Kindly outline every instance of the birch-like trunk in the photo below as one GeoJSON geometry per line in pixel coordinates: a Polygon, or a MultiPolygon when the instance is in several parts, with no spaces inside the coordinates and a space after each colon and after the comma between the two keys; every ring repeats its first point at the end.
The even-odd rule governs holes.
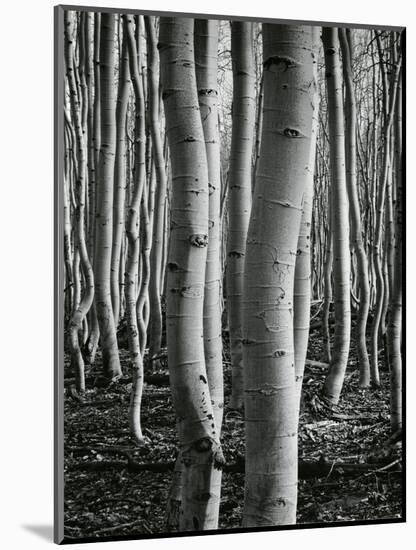
{"type": "MultiPolygon", "coordinates": [[[[72,124],[76,140],[77,156],[76,186],[75,231],[75,238],[77,242],[77,249],[85,281],[83,297],[77,304],[76,289],[74,289],[75,306],[69,325],[69,340],[71,352],[71,360],[76,380],[76,387],[81,392],[85,390],[84,360],[82,354],[79,333],[86,315],[91,307],[94,296],[94,276],[88,254],[85,231],[85,206],[87,163],[87,149],[84,137],[81,109],[81,99],[78,93],[75,74],[74,37],[74,13],[70,11],[65,11],[65,54],[66,72],[70,97],[72,124]]],[[[74,268],[74,284],[78,278],[78,267],[74,268]]]]}
{"type": "Polygon", "coordinates": [[[207,157],[209,198],[207,262],[206,264],[204,302],[204,342],[205,358],[208,382],[217,430],[220,434],[222,421],[224,403],[223,384],[222,351],[221,265],[220,260],[220,195],[221,189],[220,166],[220,144],[218,122],[217,58],[218,44],[218,21],[205,19],[195,21],[195,49],[197,88],[207,157]]]}
{"type": "MultiPolygon", "coordinates": [[[[93,69],[94,81],[93,120],[93,124],[91,136],[91,146],[93,159],[92,163],[94,168],[94,186],[91,185],[90,199],[90,213],[93,217],[90,221],[89,244],[89,251],[92,264],[94,269],[95,234],[96,232],[96,186],[98,174],[99,156],[101,141],[101,131],[100,68],[99,64],[100,54],[100,36],[101,14],[97,12],[94,15],[93,69]]],[[[95,296],[90,312],[90,332],[88,340],[86,344],[86,359],[90,364],[94,364],[99,340],[99,327],[96,308],[96,298],[95,296]]]]}
{"type": "Polygon", "coordinates": [[[312,213],[315,161],[318,126],[319,121],[318,116],[319,107],[318,74],[319,34],[319,28],[315,26],[312,30],[313,48],[312,52],[313,58],[313,74],[314,80],[312,85],[313,89],[313,117],[309,158],[307,170],[308,174],[302,201],[302,212],[300,228],[298,239],[294,283],[294,338],[296,387],[298,404],[300,405],[301,390],[308,344],[309,334],[311,291],[311,253],[310,240],[312,213]]]}
{"type": "Polygon", "coordinates": [[[335,28],[323,27],[323,39],[325,58],[325,68],[327,91],[330,150],[331,188],[332,202],[331,206],[333,251],[334,305],[335,325],[334,342],[329,370],[324,386],[323,393],[325,398],[332,404],[338,404],[343,384],[349,354],[351,325],[350,294],[349,210],[346,183],[345,156],[344,121],[342,93],[342,79],[339,52],[338,30],[335,28]]]}
{"type": "Polygon", "coordinates": [[[253,51],[253,24],[249,22],[231,22],[231,41],[233,72],[233,91],[232,132],[229,173],[228,210],[227,266],[226,270],[227,303],[232,369],[232,391],[230,404],[233,409],[242,409],[244,400],[243,389],[242,304],[243,297],[242,292],[246,242],[251,207],[252,185],[252,157],[255,117],[255,88],[253,51]]]}
{"type": "Polygon", "coordinates": [[[131,87],[129,64],[129,59],[126,35],[126,24],[124,19],[123,21],[122,46],[119,67],[119,72],[118,93],[116,111],[116,144],[114,178],[113,230],[113,235],[111,265],[111,296],[115,325],[117,329],[120,317],[120,284],[119,277],[122,240],[124,236],[125,226],[126,169],[126,124],[127,108],[131,87]]]}
{"type": "Polygon", "coordinates": [[[297,397],[295,375],[293,309],[293,289],[297,246],[302,210],[302,199],[308,181],[313,117],[313,101],[316,83],[313,72],[312,39],[312,27],[304,26],[263,24],[264,105],[261,147],[253,204],[247,240],[243,296],[243,328],[246,447],[245,499],[243,525],[247,527],[292,524],[296,521],[297,487],[297,397]]]}
{"type": "Polygon", "coordinates": [[[129,420],[131,433],[138,445],[144,442],[141,425],[141,403],[143,387],[143,357],[140,346],[139,328],[136,311],[137,301],[137,281],[139,273],[140,241],[140,211],[146,175],[145,168],[145,108],[142,81],[139,71],[140,55],[138,55],[134,29],[134,16],[123,16],[125,25],[129,56],[130,71],[135,97],[135,160],[133,186],[128,210],[126,226],[128,245],[125,274],[126,317],[133,382],[129,408],[129,420]]]}
{"type": "Polygon", "coordinates": [[[104,374],[108,379],[113,380],[118,378],[122,375],[118,351],[117,338],[111,299],[110,275],[113,219],[114,167],[116,143],[115,97],[114,82],[114,40],[115,18],[113,14],[101,13],[100,42],[100,98],[101,140],[98,167],[97,187],[95,259],[94,263],[96,282],[96,305],[97,315],[100,331],[104,374]]]}
{"type": "Polygon", "coordinates": [[[388,334],[388,344],[390,368],[390,395],[391,417],[391,428],[393,433],[402,429],[402,369],[401,346],[402,324],[402,251],[403,247],[402,232],[402,102],[401,75],[400,77],[397,93],[395,128],[396,185],[397,183],[397,191],[395,229],[395,254],[392,295],[389,315],[388,334]]]}
{"type": "Polygon", "coordinates": [[[366,331],[369,306],[370,291],[368,277],[368,263],[362,237],[361,216],[357,185],[357,173],[356,158],[357,112],[352,70],[353,38],[351,31],[343,28],[339,30],[339,35],[342,53],[343,68],[345,87],[345,122],[346,128],[345,147],[347,164],[346,169],[346,178],[351,226],[351,242],[352,248],[356,255],[359,292],[359,307],[357,324],[356,328],[357,348],[360,375],[359,386],[363,388],[369,386],[370,380],[370,367],[366,341],[366,331]]]}
{"type": "MultiPolygon", "coordinates": [[[[376,302],[372,327],[371,342],[372,353],[370,366],[371,384],[376,387],[380,385],[380,380],[378,364],[378,336],[382,314],[383,305],[384,287],[385,286],[381,259],[383,224],[386,190],[388,183],[388,179],[391,175],[390,164],[392,159],[391,142],[391,130],[393,124],[399,77],[401,66],[401,56],[397,63],[391,79],[390,88],[388,93],[388,83],[384,81],[383,88],[386,98],[384,102],[386,112],[383,131],[384,139],[382,173],[378,193],[375,231],[373,249],[374,262],[376,279],[376,302]]],[[[382,67],[384,63],[380,52],[380,62],[382,67]]],[[[379,43],[379,36],[376,32],[376,37],[379,43]]],[[[379,52],[381,48],[379,45],[379,52]]]]}
{"type": "Polygon", "coordinates": [[[204,292],[208,237],[208,172],[204,136],[198,102],[196,82],[194,52],[194,21],[190,18],[171,18],[161,17],[159,47],[161,62],[161,77],[166,118],[166,127],[171,156],[172,181],[171,228],[169,255],[167,269],[167,332],[168,358],[173,402],[176,414],[182,467],[182,487],[179,529],[183,531],[213,529],[218,528],[218,513],[220,488],[217,484],[218,477],[214,471],[223,461],[209,388],[204,356],[203,319],[204,292]]]}
{"type": "Polygon", "coordinates": [[[158,67],[159,55],[157,49],[157,43],[155,27],[155,18],[151,16],[145,16],[145,22],[148,58],[148,64],[147,68],[149,93],[148,97],[150,130],[151,130],[153,160],[156,179],[156,185],[152,231],[152,248],[150,256],[150,280],[149,284],[150,316],[149,349],[150,358],[160,354],[162,341],[161,278],[164,237],[164,221],[167,186],[167,178],[161,133],[159,109],[159,80],[158,67]]]}

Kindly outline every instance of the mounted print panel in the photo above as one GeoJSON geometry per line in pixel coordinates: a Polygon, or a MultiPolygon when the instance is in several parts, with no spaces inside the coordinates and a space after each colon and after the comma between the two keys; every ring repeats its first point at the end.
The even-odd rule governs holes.
{"type": "Polygon", "coordinates": [[[55,8],[56,345],[55,350],[55,542],[65,543],[405,521],[402,415],[402,320],[404,172],[402,168],[405,37],[404,28],[375,28],[318,22],[259,20],[245,18],[61,6],[55,8]]]}

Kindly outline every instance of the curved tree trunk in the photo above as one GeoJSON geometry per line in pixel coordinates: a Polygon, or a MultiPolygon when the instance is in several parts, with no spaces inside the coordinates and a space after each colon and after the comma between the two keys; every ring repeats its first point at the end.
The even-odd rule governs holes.
{"type": "Polygon", "coordinates": [[[362,237],[361,216],[358,194],[357,183],[356,150],[357,114],[352,69],[353,44],[351,30],[339,29],[339,35],[342,53],[345,88],[345,106],[346,142],[345,146],[347,163],[346,172],[346,179],[350,210],[351,230],[351,243],[356,255],[357,263],[359,294],[359,307],[356,331],[357,343],[357,350],[360,372],[359,387],[368,387],[370,382],[370,367],[366,342],[366,330],[369,307],[369,301],[370,291],[368,279],[368,263],[362,237]]]}
{"type": "MultiPolygon", "coordinates": [[[[370,368],[371,384],[376,387],[380,385],[380,379],[378,365],[378,336],[383,307],[384,287],[384,279],[381,258],[382,236],[386,188],[388,184],[388,178],[391,173],[390,169],[391,157],[391,130],[393,122],[399,76],[401,65],[401,57],[395,67],[395,71],[392,77],[390,91],[388,94],[388,84],[384,78],[383,88],[385,96],[384,102],[386,113],[383,131],[384,136],[383,161],[381,180],[378,193],[375,233],[373,248],[377,289],[377,293],[374,316],[372,327],[371,342],[372,352],[370,368]]],[[[380,52],[381,48],[379,44],[379,36],[376,31],[376,36],[379,47],[380,62],[382,67],[384,63],[380,52]]]]}
{"type": "Polygon", "coordinates": [[[164,220],[167,185],[167,179],[161,134],[159,110],[159,90],[158,63],[159,55],[157,49],[157,42],[155,28],[155,18],[151,16],[145,16],[145,21],[148,57],[149,107],[149,117],[152,141],[152,148],[156,178],[156,188],[153,223],[152,228],[152,248],[150,256],[150,280],[149,284],[150,316],[149,349],[150,358],[160,353],[162,340],[162,321],[161,298],[162,291],[160,282],[161,278],[164,237],[164,220]]]}
{"type": "Polygon", "coordinates": [[[136,310],[137,302],[137,291],[136,287],[139,270],[140,242],[140,211],[146,175],[145,168],[145,110],[142,81],[138,66],[139,61],[134,31],[134,16],[124,16],[130,66],[130,70],[135,96],[135,161],[133,187],[131,199],[128,209],[126,228],[128,246],[125,275],[126,316],[133,381],[129,410],[129,419],[131,433],[138,444],[143,444],[143,437],[141,425],[141,403],[143,387],[143,356],[141,352],[136,310]]]}
{"type": "Polygon", "coordinates": [[[302,208],[302,199],[309,176],[310,149],[312,128],[314,86],[311,27],[263,24],[264,103],[263,124],[260,155],[247,243],[244,282],[243,317],[244,321],[243,332],[246,445],[245,494],[243,525],[247,527],[292,524],[296,522],[297,482],[297,396],[295,378],[293,316],[293,294],[295,262],[302,208]]]}
{"type": "MultiPolygon", "coordinates": [[[[75,212],[76,224],[75,237],[77,241],[77,248],[85,280],[84,294],[79,304],[75,304],[69,325],[69,339],[71,351],[71,360],[76,380],[76,386],[79,391],[85,391],[84,363],[78,334],[82,326],[83,321],[91,306],[94,296],[94,276],[88,254],[85,232],[85,206],[87,163],[87,150],[83,132],[80,102],[80,98],[78,94],[75,76],[74,41],[74,21],[73,12],[65,11],[65,55],[66,71],[70,95],[71,111],[77,148],[77,164],[76,207],[75,212]]],[[[78,275],[76,268],[74,275],[75,281],[78,275]]]]}
{"type": "Polygon", "coordinates": [[[97,316],[100,330],[104,375],[111,380],[116,379],[122,375],[119,358],[117,340],[111,298],[110,278],[113,217],[114,165],[116,142],[115,99],[114,80],[114,38],[115,16],[111,14],[101,13],[100,43],[100,71],[101,141],[99,157],[99,166],[97,182],[97,201],[95,259],[94,263],[96,280],[96,302],[97,316]]]}
{"type": "Polygon", "coordinates": [[[253,33],[252,22],[232,22],[231,33],[233,72],[233,92],[232,133],[229,174],[227,262],[226,275],[227,293],[227,306],[230,340],[232,371],[232,391],[230,404],[232,408],[239,409],[243,408],[243,367],[242,328],[242,295],[244,266],[247,232],[250,214],[252,190],[252,154],[254,135],[255,113],[255,93],[253,48],[253,33]]]}
{"type": "Polygon", "coordinates": [[[331,214],[332,218],[334,297],[335,328],[334,343],[329,371],[324,384],[323,395],[332,404],[338,404],[343,384],[349,354],[351,322],[350,301],[350,263],[349,240],[349,217],[345,167],[344,121],[342,99],[342,79],[339,56],[339,49],[338,32],[336,28],[323,27],[323,40],[325,55],[325,66],[327,89],[330,150],[331,185],[332,203],[331,214]]]}
{"type": "Polygon", "coordinates": [[[167,274],[167,333],[168,357],[173,403],[176,411],[182,469],[182,488],[179,530],[217,529],[220,488],[216,483],[218,477],[213,471],[223,461],[208,384],[204,355],[203,328],[203,308],[208,236],[208,173],[204,137],[198,103],[193,45],[194,41],[194,21],[190,18],[171,18],[161,17],[159,47],[161,62],[161,77],[166,118],[166,125],[171,155],[172,179],[171,232],[167,274]]]}
{"type": "MultiPolygon", "coordinates": [[[[98,174],[99,158],[99,153],[101,145],[101,130],[100,69],[99,63],[100,57],[100,36],[101,14],[97,12],[94,15],[94,50],[93,54],[94,90],[93,115],[93,125],[91,137],[91,144],[93,151],[94,180],[96,184],[91,188],[90,199],[90,221],[89,244],[89,252],[94,271],[95,269],[94,262],[96,223],[96,187],[98,174]]],[[[90,333],[86,345],[86,359],[90,364],[94,364],[99,340],[99,327],[96,309],[96,295],[90,311],[90,333]]]]}

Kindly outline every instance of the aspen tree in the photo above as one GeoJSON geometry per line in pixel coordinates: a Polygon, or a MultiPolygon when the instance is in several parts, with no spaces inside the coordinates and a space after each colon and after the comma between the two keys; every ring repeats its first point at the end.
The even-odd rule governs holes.
{"type": "Polygon", "coordinates": [[[312,27],[304,26],[263,24],[264,103],[261,147],[247,242],[244,277],[243,330],[246,448],[246,465],[244,513],[243,523],[246,527],[293,524],[296,520],[297,486],[297,427],[298,409],[295,376],[293,314],[293,293],[296,252],[302,212],[302,199],[309,176],[313,114],[314,83],[312,48],[312,27]]]}
{"type": "Polygon", "coordinates": [[[350,301],[350,263],[349,240],[349,216],[345,166],[344,122],[342,99],[342,78],[340,66],[338,32],[336,28],[324,27],[322,36],[325,56],[325,71],[327,92],[330,153],[331,187],[332,202],[331,206],[333,249],[334,304],[335,324],[334,343],[329,371],[325,381],[323,392],[325,398],[332,404],[338,403],[342,387],[349,354],[351,322],[350,301]]]}
{"type": "Polygon", "coordinates": [[[140,227],[141,231],[140,240],[140,249],[141,253],[140,260],[141,268],[139,288],[136,309],[137,320],[139,332],[139,339],[142,358],[144,355],[147,339],[147,331],[149,319],[149,295],[150,263],[151,239],[150,221],[148,207],[148,189],[145,184],[143,191],[140,209],[140,227]]]}
{"type": "MultiPolygon", "coordinates": [[[[77,247],[74,256],[78,256],[81,263],[85,280],[84,295],[78,304],[76,287],[74,290],[74,308],[69,326],[69,339],[71,351],[71,358],[76,380],[76,387],[81,392],[85,390],[84,360],[82,355],[78,332],[81,328],[83,321],[91,306],[94,295],[94,276],[88,254],[85,232],[85,200],[87,165],[87,150],[83,132],[80,99],[77,88],[75,76],[74,41],[74,12],[65,11],[65,54],[66,72],[70,96],[71,114],[73,118],[73,127],[76,140],[77,154],[76,215],[76,233],[77,247]]],[[[79,271],[76,264],[74,270],[74,284],[79,278],[79,271]]]]}
{"type": "Polygon", "coordinates": [[[208,173],[204,137],[197,95],[194,52],[194,21],[190,18],[172,18],[162,17],[160,21],[159,47],[161,63],[161,78],[166,119],[166,129],[170,150],[172,179],[171,229],[166,288],[167,300],[167,332],[168,358],[173,402],[176,414],[182,467],[182,488],[179,530],[201,530],[217,528],[220,487],[215,483],[218,478],[213,470],[222,464],[223,459],[211,401],[204,358],[203,319],[204,292],[208,237],[208,173]]]}
{"type": "Polygon", "coordinates": [[[159,55],[157,49],[157,43],[155,27],[155,18],[151,16],[144,17],[146,32],[147,54],[148,54],[147,67],[149,92],[148,94],[149,116],[156,183],[154,213],[152,228],[152,248],[150,256],[150,280],[149,284],[150,316],[149,350],[150,358],[160,354],[162,338],[161,278],[164,236],[164,222],[167,180],[160,125],[159,104],[159,82],[158,67],[159,55]]]}
{"type": "Polygon", "coordinates": [[[395,134],[396,185],[397,186],[396,201],[395,236],[395,254],[391,308],[389,314],[388,337],[390,372],[390,393],[391,415],[391,428],[393,433],[402,429],[402,370],[401,347],[402,301],[402,251],[403,247],[402,232],[402,104],[401,75],[398,85],[396,107],[396,115],[394,128],[395,134]]]}
{"type": "MultiPolygon", "coordinates": [[[[95,186],[91,185],[90,200],[90,212],[94,217],[90,224],[89,241],[89,250],[92,264],[94,269],[95,242],[96,222],[96,186],[98,174],[99,160],[99,154],[101,143],[101,105],[100,66],[99,62],[100,58],[100,40],[101,14],[97,12],[94,15],[93,59],[94,89],[93,112],[93,124],[91,136],[91,146],[93,150],[93,156],[94,176],[95,186]]],[[[96,308],[96,298],[94,295],[94,300],[90,312],[90,332],[86,347],[87,360],[90,364],[94,363],[99,340],[99,327],[96,308]]]]}
{"type": "Polygon", "coordinates": [[[69,132],[65,127],[65,147],[63,189],[64,213],[64,254],[65,276],[65,312],[72,312],[72,305],[74,301],[73,261],[73,255],[71,243],[71,236],[72,232],[71,223],[70,181],[71,167],[71,163],[69,151],[70,146],[69,143],[70,139],[69,132]]]}
{"type": "Polygon", "coordinates": [[[104,375],[111,380],[117,379],[122,375],[119,358],[115,324],[111,300],[110,275],[113,222],[114,162],[115,158],[116,140],[115,101],[114,78],[114,40],[115,16],[111,14],[101,13],[100,42],[100,98],[101,140],[98,167],[96,206],[97,210],[96,217],[95,258],[94,264],[96,281],[96,304],[97,316],[100,330],[104,375]]]}
{"type": "Polygon", "coordinates": [[[93,256],[93,241],[95,225],[95,198],[96,176],[96,169],[94,160],[94,130],[93,126],[94,122],[93,112],[94,102],[94,62],[92,53],[93,35],[93,14],[87,11],[85,25],[85,75],[87,91],[87,140],[88,162],[88,192],[89,208],[88,231],[88,249],[91,260],[93,256]]]}
{"type": "Polygon", "coordinates": [[[227,292],[227,306],[230,340],[232,371],[232,391],[230,404],[232,408],[239,409],[243,407],[243,396],[242,295],[244,264],[247,232],[250,214],[252,189],[252,157],[255,117],[255,89],[253,48],[253,24],[249,22],[231,22],[231,40],[233,75],[232,133],[229,172],[227,262],[226,274],[227,292]]]}
{"type": "Polygon", "coordinates": [[[144,443],[141,425],[141,403],[143,387],[143,357],[140,346],[139,331],[136,312],[137,298],[136,287],[137,283],[140,251],[140,210],[145,182],[145,110],[142,79],[139,73],[140,51],[138,55],[134,31],[134,16],[123,16],[125,21],[126,37],[128,46],[130,69],[135,98],[135,162],[133,186],[127,217],[126,228],[128,246],[125,275],[126,318],[128,331],[130,358],[133,376],[133,382],[129,410],[129,421],[132,434],[138,444],[144,443]]]}
{"type": "Polygon", "coordinates": [[[356,255],[359,286],[359,308],[356,332],[357,342],[357,350],[360,373],[359,387],[368,387],[370,380],[370,368],[366,340],[366,330],[369,307],[369,300],[368,263],[362,237],[361,216],[357,185],[356,146],[357,124],[357,113],[352,71],[353,35],[349,29],[339,29],[339,33],[342,55],[345,89],[345,113],[346,135],[345,140],[346,162],[346,178],[351,226],[351,242],[352,248],[356,255]]]}
{"type": "MultiPolygon", "coordinates": [[[[390,166],[391,164],[391,131],[394,119],[395,106],[397,94],[397,90],[401,66],[401,55],[397,62],[391,78],[390,89],[388,92],[388,84],[385,77],[383,87],[385,96],[384,100],[385,118],[383,130],[383,139],[384,143],[383,152],[383,161],[381,178],[379,186],[377,201],[377,213],[373,249],[374,260],[377,290],[377,296],[372,327],[371,342],[372,353],[370,366],[371,384],[376,387],[380,385],[380,381],[378,365],[378,335],[383,306],[384,286],[384,281],[381,260],[381,253],[383,226],[383,216],[385,201],[386,188],[388,184],[388,179],[391,174],[390,166]]],[[[383,67],[384,63],[380,55],[381,66],[383,67]]],[[[376,37],[379,43],[379,36],[376,31],[376,37]]],[[[379,52],[382,49],[379,44],[379,52]]]]}
{"type": "Polygon", "coordinates": [[[309,336],[310,307],[311,297],[311,254],[310,239],[313,197],[314,175],[318,124],[319,96],[317,79],[318,75],[319,27],[313,27],[312,31],[313,47],[312,51],[313,61],[313,98],[313,118],[308,166],[308,177],[306,181],[302,202],[302,212],[300,228],[298,239],[294,283],[294,338],[296,387],[299,405],[309,336]]]}
{"type": "Polygon", "coordinates": [[[329,322],[330,306],[333,298],[332,283],[333,255],[332,214],[331,216],[332,207],[331,194],[329,188],[328,197],[328,209],[330,210],[329,214],[327,235],[326,244],[326,249],[324,259],[324,294],[322,320],[322,336],[327,360],[330,364],[332,355],[331,350],[330,333],[329,322]]]}
{"type": "Polygon", "coordinates": [[[220,194],[221,190],[220,167],[220,147],[218,123],[217,57],[218,45],[218,20],[195,20],[195,52],[197,87],[207,157],[209,198],[207,263],[206,264],[204,300],[204,342],[205,358],[209,389],[218,433],[221,429],[224,402],[223,389],[222,350],[221,272],[220,255],[220,194]]]}
{"type": "Polygon", "coordinates": [[[111,265],[111,296],[115,326],[118,326],[120,315],[120,288],[119,279],[121,246],[125,228],[125,206],[126,184],[126,124],[127,108],[131,87],[129,64],[129,59],[126,35],[126,23],[123,19],[122,45],[121,49],[117,104],[116,109],[116,144],[114,178],[113,230],[113,235],[111,265]]]}

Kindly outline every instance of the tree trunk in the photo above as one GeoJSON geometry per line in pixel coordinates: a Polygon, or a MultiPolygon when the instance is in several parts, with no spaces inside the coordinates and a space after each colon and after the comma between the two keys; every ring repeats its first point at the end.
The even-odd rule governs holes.
{"type": "Polygon", "coordinates": [[[349,218],[345,165],[344,122],[342,99],[342,78],[340,64],[338,34],[336,28],[323,27],[323,40],[325,55],[325,65],[327,89],[330,151],[331,185],[332,203],[331,213],[332,217],[333,247],[334,304],[335,326],[334,343],[329,371],[325,381],[323,392],[325,398],[332,404],[338,404],[342,387],[349,354],[351,322],[350,301],[350,263],[349,240],[349,218]]]}
{"type": "Polygon", "coordinates": [[[396,209],[395,246],[395,253],[393,287],[391,307],[389,314],[388,337],[388,343],[390,370],[390,392],[391,414],[391,428],[393,433],[402,428],[402,365],[401,352],[402,298],[402,250],[403,246],[402,233],[402,105],[401,76],[397,92],[395,131],[395,143],[397,195],[396,209]]]}
{"type": "Polygon", "coordinates": [[[295,374],[297,399],[300,405],[300,399],[305,362],[309,336],[311,289],[311,257],[310,238],[313,198],[314,176],[318,122],[319,99],[318,86],[318,74],[319,28],[315,26],[312,30],[313,34],[313,84],[313,119],[308,167],[308,176],[302,201],[302,212],[300,228],[298,239],[294,283],[294,339],[295,361],[295,374]]]}
{"type": "Polygon", "coordinates": [[[218,21],[205,19],[195,21],[195,48],[197,87],[207,157],[209,198],[207,263],[206,264],[204,299],[204,343],[205,359],[208,382],[218,435],[221,430],[224,403],[222,359],[222,330],[220,240],[220,193],[221,189],[220,168],[220,146],[218,126],[217,54],[218,46],[218,21]]]}
{"type": "Polygon", "coordinates": [[[295,262],[302,208],[302,198],[308,181],[313,114],[314,86],[311,27],[263,24],[264,105],[263,126],[259,163],[247,242],[244,282],[243,316],[244,322],[243,336],[246,444],[245,495],[243,526],[247,527],[292,524],[296,522],[297,482],[297,402],[294,359],[293,296],[295,262]]]}
{"type": "Polygon", "coordinates": [[[227,293],[227,306],[230,340],[232,371],[232,390],[230,406],[235,409],[241,409],[243,405],[243,361],[242,334],[242,295],[244,266],[247,232],[250,214],[252,190],[252,154],[254,135],[255,111],[255,94],[252,22],[232,22],[231,34],[233,73],[232,139],[231,144],[229,172],[227,263],[226,273],[227,293]]]}
{"type": "Polygon", "coordinates": [[[116,379],[122,375],[119,358],[116,331],[111,300],[110,276],[113,221],[114,162],[115,157],[116,141],[115,101],[114,80],[114,38],[115,16],[111,14],[101,13],[100,44],[100,72],[101,140],[97,186],[96,243],[95,252],[96,302],[97,316],[100,329],[104,375],[111,380],[116,379]]]}
{"type": "Polygon", "coordinates": [[[159,90],[158,63],[159,55],[157,49],[157,42],[155,30],[155,18],[151,16],[146,16],[145,21],[148,57],[149,109],[149,118],[152,141],[152,148],[156,181],[156,188],[154,212],[152,231],[152,248],[150,256],[150,276],[149,289],[150,311],[149,356],[153,357],[160,353],[162,340],[162,321],[161,298],[162,289],[160,284],[162,267],[164,236],[164,220],[167,185],[167,179],[160,126],[159,105],[159,90]]]}
{"type": "MultiPolygon", "coordinates": [[[[101,102],[100,98],[101,94],[100,77],[100,40],[101,14],[97,12],[94,15],[94,50],[93,54],[94,78],[93,125],[91,139],[91,143],[93,151],[94,180],[96,184],[91,188],[90,199],[90,214],[94,217],[90,220],[89,249],[93,268],[95,271],[94,260],[95,244],[96,222],[96,190],[99,162],[99,153],[101,145],[101,102]]],[[[90,332],[88,340],[86,344],[86,359],[90,364],[94,364],[99,340],[99,327],[96,308],[96,295],[90,311],[90,332]]]]}
{"type": "MultiPolygon", "coordinates": [[[[71,361],[75,374],[77,390],[83,392],[85,388],[84,361],[79,340],[79,334],[83,321],[91,306],[94,295],[94,276],[88,254],[85,232],[85,206],[87,163],[87,150],[83,132],[80,102],[75,78],[74,39],[74,21],[73,12],[65,11],[65,56],[67,80],[70,94],[71,110],[77,149],[77,164],[76,207],[75,214],[76,222],[75,235],[79,257],[85,279],[84,294],[79,304],[75,303],[69,326],[69,339],[71,351],[71,361]]],[[[78,278],[78,268],[74,269],[74,281],[78,278]]]]}
{"type": "Polygon", "coordinates": [[[139,445],[144,443],[141,425],[141,403],[143,387],[143,357],[140,346],[140,341],[136,310],[137,302],[137,291],[136,287],[139,270],[140,242],[140,211],[146,175],[145,168],[145,110],[142,81],[139,71],[140,56],[138,54],[134,31],[134,16],[124,16],[129,56],[130,70],[135,96],[135,161],[133,186],[131,199],[128,209],[126,228],[128,247],[125,274],[126,317],[133,382],[129,410],[129,419],[131,434],[139,445]]]}
{"type": "Polygon", "coordinates": [[[216,529],[220,494],[220,487],[216,485],[217,475],[213,472],[223,461],[208,384],[204,357],[203,320],[204,292],[208,237],[208,173],[204,137],[198,103],[193,45],[194,41],[193,18],[161,17],[159,45],[167,133],[171,155],[172,181],[171,226],[170,248],[167,269],[167,334],[168,358],[173,402],[176,414],[182,467],[182,491],[179,527],[182,531],[216,529]]]}
{"type": "MultiPolygon", "coordinates": [[[[391,153],[391,130],[393,122],[398,83],[401,64],[401,57],[396,65],[395,71],[392,77],[390,94],[387,92],[388,85],[384,78],[383,89],[385,97],[384,101],[385,119],[383,131],[384,136],[383,159],[383,164],[381,180],[379,187],[377,203],[377,213],[373,248],[377,290],[377,295],[373,322],[372,327],[372,354],[370,368],[371,380],[371,384],[376,387],[380,385],[380,379],[378,365],[378,335],[383,308],[384,282],[381,258],[382,236],[384,212],[385,194],[390,173],[391,153]]],[[[380,61],[382,68],[384,63],[380,52],[380,61]]],[[[376,39],[379,35],[376,32],[376,39]]],[[[379,53],[381,49],[379,45],[379,53]]]]}
{"type": "Polygon", "coordinates": [[[357,115],[352,69],[353,44],[351,30],[339,29],[339,34],[342,53],[345,88],[345,114],[346,134],[345,147],[347,164],[346,171],[346,179],[350,210],[351,230],[351,242],[353,250],[356,255],[357,263],[359,294],[359,307],[356,331],[357,343],[357,350],[360,373],[359,386],[363,388],[369,386],[370,380],[370,368],[366,342],[366,330],[369,307],[369,296],[370,292],[368,278],[368,263],[362,237],[361,216],[358,194],[357,183],[356,153],[357,115]]]}
{"type": "Polygon", "coordinates": [[[113,231],[113,235],[111,265],[111,296],[115,326],[118,326],[120,315],[120,295],[119,272],[122,238],[124,237],[125,223],[126,170],[126,122],[127,108],[131,87],[129,64],[129,59],[126,35],[126,23],[123,19],[123,26],[122,47],[120,61],[117,104],[116,109],[116,147],[114,177],[113,231]]]}

